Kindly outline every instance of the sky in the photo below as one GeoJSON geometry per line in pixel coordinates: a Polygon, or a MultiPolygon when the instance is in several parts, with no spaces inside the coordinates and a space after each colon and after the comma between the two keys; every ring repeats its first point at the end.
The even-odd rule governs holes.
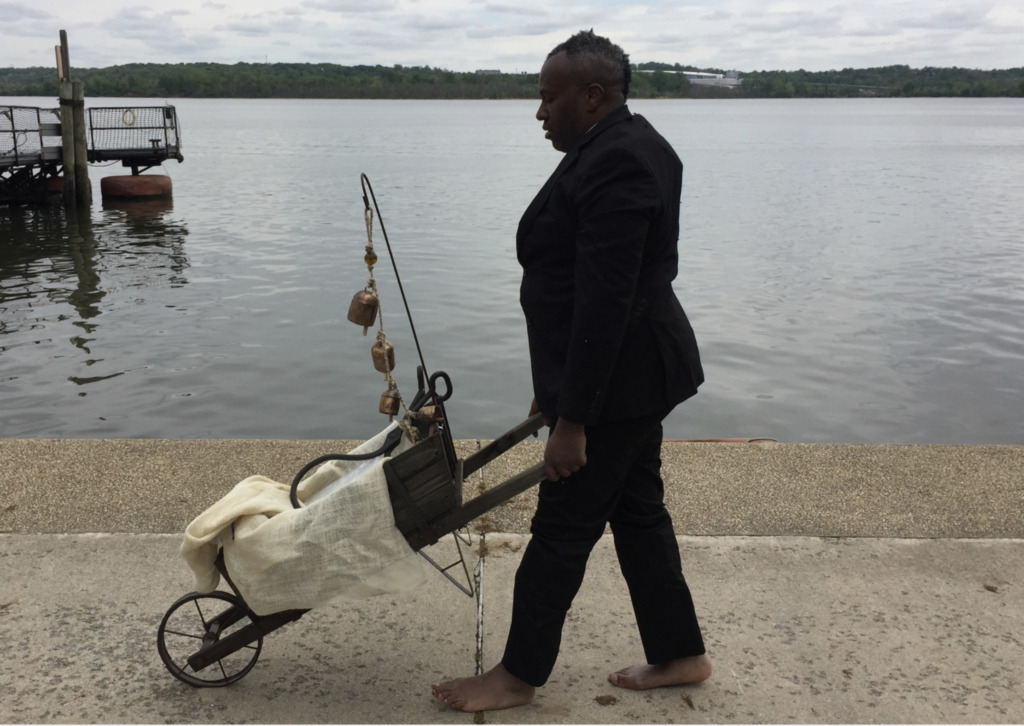
{"type": "Polygon", "coordinates": [[[621,45],[634,63],[657,62],[738,71],[806,69],[810,71],[895,65],[1004,69],[1024,66],[1024,0],[971,1],[909,0],[834,2],[827,0],[653,0],[646,2],[611,0],[239,0],[0,0],[0,67],[53,66],[61,28],[68,32],[71,67],[107,67],[133,62],[298,63],[425,66],[456,71],[491,69],[509,72],[536,72],[550,49],[580,29],[591,29],[621,45]]]}

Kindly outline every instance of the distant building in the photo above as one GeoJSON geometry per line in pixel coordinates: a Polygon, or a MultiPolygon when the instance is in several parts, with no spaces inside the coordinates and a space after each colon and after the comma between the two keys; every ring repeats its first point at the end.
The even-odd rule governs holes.
{"type": "Polygon", "coordinates": [[[481,75],[500,75],[502,71],[498,70],[492,70],[486,69],[488,70],[476,70],[474,74],[481,75]]]}
{"type": "MultiPolygon", "coordinates": [[[[725,73],[716,73],[693,71],[686,71],[664,70],[663,73],[681,73],[687,77],[692,84],[703,85],[727,86],[734,87],[742,84],[738,71],[729,71],[725,73]]],[[[657,72],[650,70],[640,70],[639,73],[652,73],[657,72]]]]}

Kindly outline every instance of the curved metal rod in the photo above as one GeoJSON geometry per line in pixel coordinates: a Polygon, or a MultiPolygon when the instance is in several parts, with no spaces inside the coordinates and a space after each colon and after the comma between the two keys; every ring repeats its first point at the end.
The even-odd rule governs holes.
{"type": "Polygon", "coordinates": [[[298,509],[302,507],[297,494],[299,484],[308,472],[321,464],[331,461],[363,461],[373,459],[382,455],[388,454],[398,445],[404,432],[400,427],[396,427],[386,438],[381,447],[374,451],[360,454],[326,454],[315,459],[306,464],[294,477],[290,487],[290,500],[293,508],[298,509]]]}

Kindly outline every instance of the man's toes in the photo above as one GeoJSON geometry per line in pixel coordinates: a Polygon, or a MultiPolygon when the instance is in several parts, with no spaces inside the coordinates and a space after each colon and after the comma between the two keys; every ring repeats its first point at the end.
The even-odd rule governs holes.
{"type": "Polygon", "coordinates": [[[452,695],[452,683],[450,682],[434,685],[431,687],[434,697],[447,703],[448,703],[452,695]]]}
{"type": "Polygon", "coordinates": [[[623,688],[633,689],[635,690],[637,686],[635,679],[631,672],[632,668],[627,668],[610,674],[608,680],[614,685],[623,688]]]}

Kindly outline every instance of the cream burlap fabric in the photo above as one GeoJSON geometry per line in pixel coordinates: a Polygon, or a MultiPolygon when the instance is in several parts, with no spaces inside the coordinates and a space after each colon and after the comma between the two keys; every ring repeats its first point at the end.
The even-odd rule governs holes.
{"type": "MultiPolygon", "coordinates": [[[[181,552],[194,573],[196,591],[207,592],[216,588],[221,577],[214,564],[218,550],[223,548],[227,572],[253,612],[263,615],[291,608],[312,609],[336,598],[357,599],[406,590],[421,584],[426,575],[421,562],[396,527],[382,467],[385,456],[365,462],[331,461],[320,466],[298,486],[298,496],[304,507],[294,510],[289,499],[290,486],[257,475],[245,479],[187,526],[181,552]]],[[[370,452],[380,447],[394,424],[350,453],[370,452]]],[[[405,436],[392,456],[412,446],[405,436]]]]}

